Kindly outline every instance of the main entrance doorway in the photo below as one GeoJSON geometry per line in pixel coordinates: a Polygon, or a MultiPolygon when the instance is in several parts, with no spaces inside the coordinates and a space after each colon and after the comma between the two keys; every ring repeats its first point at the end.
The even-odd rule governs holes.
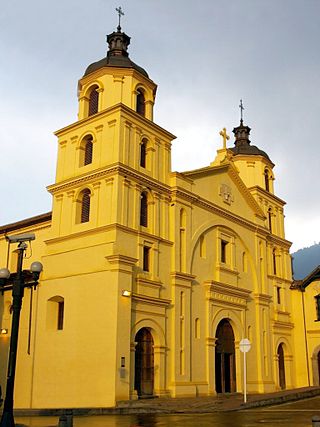
{"type": "Polygon", "coordinates": [[[223,319],[218,325],[216,334],[215,363],[216,393],[228,393],[236,391],[236,377],[235,354],[234,333],[231,325],[227,319],[223,319]]]}
{"type": "Polygon", "coordinates": [[[135,337],[136,346],[135,353],[135,389],[139,397],[149,397],[153,395],[154,381],[154,350],[153,348],[154,344],[152,336],[150,332],[147,328],[143,328],[139,330],[135,337]]]}
{"type": "Polygon", "coordinates": [[[284,355],[283,344],[279,344],[277,352],[278,360],[279,380],[279,385],[282,390],[283,390],[286,388],[285,369],[284,355]]]}

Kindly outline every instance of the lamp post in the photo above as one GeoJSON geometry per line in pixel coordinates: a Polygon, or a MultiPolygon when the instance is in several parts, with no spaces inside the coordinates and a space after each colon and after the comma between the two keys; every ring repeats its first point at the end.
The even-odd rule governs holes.
{"type": "Polygon", "coordinates": [[[14,387],[18,341],[20,314],[25,288],[37,287],[40,274],[42,270],[42,264],[36,261],[31,264],[30,271],[22,270],[24,253],[27,247],[26,241],[34,240],[34,234],[28,234],[19,236],[12,236],[8,238],[10,243],[19,243],[17,250],[18,250],[17,273],[10,275],[10,271],[6,268],[0,269],[0,292],[3,292],[12,290],[12,320],[10,344],[8,367],[6,393],[0,427],[14,427],[13,407],[14,387]]]}

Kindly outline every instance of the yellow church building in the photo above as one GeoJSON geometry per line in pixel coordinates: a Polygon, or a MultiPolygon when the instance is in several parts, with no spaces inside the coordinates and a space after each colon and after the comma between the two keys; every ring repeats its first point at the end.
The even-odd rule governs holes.
{"type": "MultiPolygon", "coordinates": [[[[284,238],[284,201],[274,194],[274,165],[268,155],[250,142],[250,128],[241,121],[233,131],[235,139],[233,148],[228,148],[225,128],[221,133],[223,143],[212,163],[200,169],[182,172],[171,172],[171,145],[175,136],[153,122],[153,114],[157,87],[146,71],[131,60],[128,54],[130,38],[119,28],[107,36],[108,48],[107,56],[87,68],[78,85],[79,120],[57,131],[58,152],[56,180],[48,189],[52,196],[52,212],[0,227],[0,265],[16,272],[17,245],[8,243],[6,236],[33,232],[37,238],[29,246],[23,268],[27,269],[32,261],[41,260],[43,268],[37,290],[27,289],[23,301],[19,338],[14,408],[93,408],[114,406],[117,401],[154,396],[204,396],[243,391],[243,356],[238,345],[242,338],[249,338],[252,348],[247,355],[248,372],[247,391],[260,393],[311,385],[319,385],[320,343],[320,292],[316,273],[305,282],[293,282],[289,250],[291,243],[284,238]]],[[[11,327],[11,293],[0,294],[0,385],[5,386],[7,358],[11,327]]]]}

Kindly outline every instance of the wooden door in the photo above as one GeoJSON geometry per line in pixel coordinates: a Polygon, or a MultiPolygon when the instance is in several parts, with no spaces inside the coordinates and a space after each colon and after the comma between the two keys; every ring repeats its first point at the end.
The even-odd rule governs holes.
{"type": "Polygon", "coordinates": [[[149,397],[153,395],[154,381],[154,353],[153,346],[154,344],[152,336],[150,332],[147,328],[142,328],[136,335],[135,340],[136,344],[135,357],[135,390],[137,390],[138,396],[142,398],[145,397],[149,397]]]}
{"type": "Polygon", "coordinates": [[[216,337],[217,338],[215,352],[215,363],[216,385],[216,393],[230,393],[236,391],[236,380],[235,357],[234,332],[231,325],[227,319],[223,319],[219,324],[217,328],[216,337]]]}
{"type": "Polygon", "coordinates": [[[283,346],[281,343],[278,348],[277,354],[278,356],[278,360],[279,380],[279,385],[282,390],[284,390],[286,387],[285,370],[284,353],[283,346]]]}

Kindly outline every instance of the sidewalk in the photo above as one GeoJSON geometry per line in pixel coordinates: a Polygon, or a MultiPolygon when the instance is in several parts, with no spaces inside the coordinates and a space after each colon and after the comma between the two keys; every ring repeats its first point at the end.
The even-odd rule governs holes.
{"type": "MultiPolygon", "coordinates": [[[[110,408],[114,414],[157,413],[205,413],[221,411],[231,411],[275,405],[287,402],[304,399],[320,395],[320,387],[306,387],[304,388],[289,390],[266,394],[252,394],[247,396],[247,404],[243,403],[243,395],[238,393],[214,396],[210,397],[184,398],[166,398],[144,399],[133,401],[118,402],[116,408],[110,408]]],[[[105,413],[112,413],[110,412],[102,412],[105,413]]]]}
{"type": "MultiPolygon", "coordinates": [[[[214,396],[210,397],[178,398],[160,398],[144,399],[125,401],[119,401],[115,407],[111,408],[77,408],[72,410],[73,416],[90,415],[127,414],[146,414],[155,413],[162,414],[205,413],[224,411],[234,411],[258,407],[270,406],[280,404],[286,402],[304,399],[320,395],[320,387],[307,387],[305,388],[295,389],[266,394],[249,394],[247,397],[247,403],[243,404],[243,395],[238,393],[214,396]]],[[[42,415],[59,417],[63,413],[63,409],[48,409],[34,410],[14,410],[15,416],[37,416],[42,415]]]]}

